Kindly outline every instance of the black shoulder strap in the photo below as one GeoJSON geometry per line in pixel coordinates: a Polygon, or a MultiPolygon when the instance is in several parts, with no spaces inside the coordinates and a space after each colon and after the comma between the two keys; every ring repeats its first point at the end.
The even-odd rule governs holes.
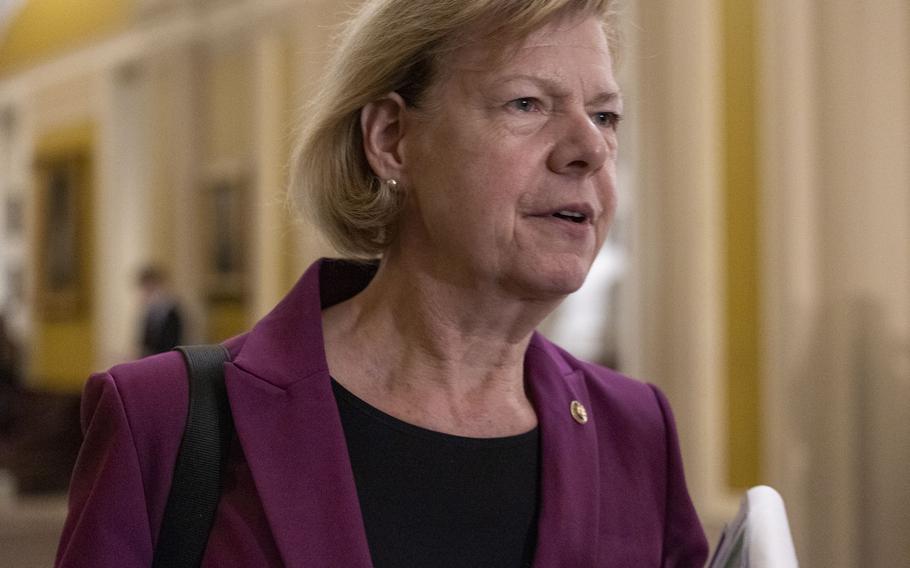
{"type": "Polygon", "coordinates": [[[155,551],[153,568],[198,567],[201,563],[213,522],[221,492],[221,479],[233,431],[233,423],[223,376],[223,363],[229,360],[229,354],[223,345],[176,347],[185,357],[189,380],[189,406],[186,424],[176,462],[170,491],[155,551]]]}

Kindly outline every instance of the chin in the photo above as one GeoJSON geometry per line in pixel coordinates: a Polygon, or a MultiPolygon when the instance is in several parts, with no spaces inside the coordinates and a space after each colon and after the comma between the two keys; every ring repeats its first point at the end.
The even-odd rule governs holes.
{"type": "Polygon", "coordinates": [[[575,257],[571,259],[550,259],[525,269],[517,280],[523,296],[542,299],[560,299],[578,290],[583,284],[587,276],[591,263],[575,257]]]}

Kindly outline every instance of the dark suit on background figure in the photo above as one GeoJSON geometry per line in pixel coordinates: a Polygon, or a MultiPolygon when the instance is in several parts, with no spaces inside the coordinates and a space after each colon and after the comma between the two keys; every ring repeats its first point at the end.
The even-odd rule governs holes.
{"type": "Polygon", "coordinates": [[[169,351],[182,342],[183,324],[180,308],[176,300],[166,295],[153,298],[147,305],[142,324],[142,334],[141,345],[142,355],[146,356],[169,351]]]}
{"type": "Polygon", "coordinates": [[[168,290],[166,272],[160,267],[153,265],[149,265],[140,270],[138,277],[138,283],[142,291],[144,302],[144,314],[141,321],[140,338],[140,349],[142,357],[168,351],[181,344],[183,340],[183,321],[181,311],[177,300],[168,290]]]}
{"type": "Polygon", "coordinates": [[[0,313],[0,435],[6,432],[11,428],[13,421],[13,413],[15,406],[15,399],[20,383],[20,368],[21,358],[19,348],[10,335],[7,330],[5,317],[0,313]]]}

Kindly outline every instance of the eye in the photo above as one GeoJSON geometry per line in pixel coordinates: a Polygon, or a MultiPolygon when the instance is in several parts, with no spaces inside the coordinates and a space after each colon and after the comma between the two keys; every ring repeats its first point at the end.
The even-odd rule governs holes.
{"type": "Polygon", "coordinates": [[[615,130],[618,126],[622,119],[622,117],[619,113],[608,111],[594,113],[592,116],[593,121],[599,126],[603,127],[607,127],[615,130]]]}
{"type": "Polygon", "coordinates": [[[541,106],[538,100],[532,97],[521,97],[508,102],[508,106],[513,109],[522,112],[532,112],[540,110],[541,106]]]}

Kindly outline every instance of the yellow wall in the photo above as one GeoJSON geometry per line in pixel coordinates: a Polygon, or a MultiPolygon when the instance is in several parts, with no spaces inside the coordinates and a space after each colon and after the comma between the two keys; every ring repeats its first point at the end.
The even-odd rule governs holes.
{"type": "MultiPolygon", "coordinates": [[[[89,373],[94,370],[95,352],[93,342],[94,336],[94,321],[91,302],[92,292],[92,245],[94,237],[92,231],[92,196],[95,179],[93,168],[93,126],[87,123],[72,126],[49,132],[40,137],[36,150],[37,160],[53,159],[58,156],[78,153],[88,158],[85,191],[78,195],[79,224],[83,230],[79,234],[80,241],[77,246],[80,261],[79,270],[84,300],[78,312],[64,319],[49,317],[37,309],[34,315],[35,327],[29,372],[32,387],[78,392],[89,373]]],[[[37,210],[41,209],[42,197],[40,188],[36,186],[37,210]]],[[[32,270],[36,273],[41,263],[36,257],[32,270]]],[[[37,219],[34,226],[41,227],[42,223],[37,219]]]]}
{"type": "Polygon", "coordinates": [[[93,347],[93,321],[88,317],[66,322],[39,322],[34,337],[32,365],[30,370],[31,386],[41,389],[69,392],[79,392],[88,374],[95,370],[95,351],[93,347]]]}
{"type": "Polygon", "coordinates": [[[210,163],[236,162],[242,166],[248,164],[252,156],[252,122],[254,104],[251,87],[253,80],[252,62],[248,51],[241,49],[225,49],[211,53],[206,61],[207,65],[205,80],[204,108],[205,140],[205,159],[210,163]]]}
{"type": "Polygon", "coordinates": [[[245,304],[241,301],[220,301],[209,303],[207,335],[206,342],[219,342],[249,330],[250,324],[248,310],[245,304]]]}
{"type": "Polygon", "coordinates": [[[729,426],[727,444],[728,466],[727,477],[730,487],[744,489],[759,483],[761,446],[760,332],[759,309],[760,273],[758,149],[756,111],[757,90],[756,49],[756,8],[754,0],[725,0],[723,5],[724,139],[725,228],[726,306],[727,420],[729,426]]]}
{"type": "Polygon", "coordinates": [[[6,33],[0,40],[0,76],[34,64],[53,56],[80,46],[94,39],[115,33],[128,25],[133,8],[133,0],[29,0],[11,23],[6,33]]]}
{"type": "MultiPolygon", "coordinates": [[[[252,61],[248,51],[233,46],[214,50],[207,54],[205,61],[206,67],[203,83],[204,116],[203,151],[205,163],[216,168],[210,175],[209,181],[215,181],[224,175],[250,179],[252,172],[249,168],[253,159],[253,135],[251,122],[254,110],[251,87],[253,76],[252,61]],[[231,172],[219,172],[216,167],[227,163],[238,170],[231,172]]],[[[248,290],[244,290],[235,299],[210,298],[206,301],[207,315],[207,341],[221,341],[248,330],[250,323],[250,295],[248,290]]],[[[254,233],[249,229],[243,236],[245,248],[243,258],[247,275],[253,270],[250,241],[254,233]]],[[[249,203],[252,196],[250,184],[243,184],[244,201],[249,203]]],[[[248,286],[251,279],[247,278],[244,285],[248,286]]]]}

